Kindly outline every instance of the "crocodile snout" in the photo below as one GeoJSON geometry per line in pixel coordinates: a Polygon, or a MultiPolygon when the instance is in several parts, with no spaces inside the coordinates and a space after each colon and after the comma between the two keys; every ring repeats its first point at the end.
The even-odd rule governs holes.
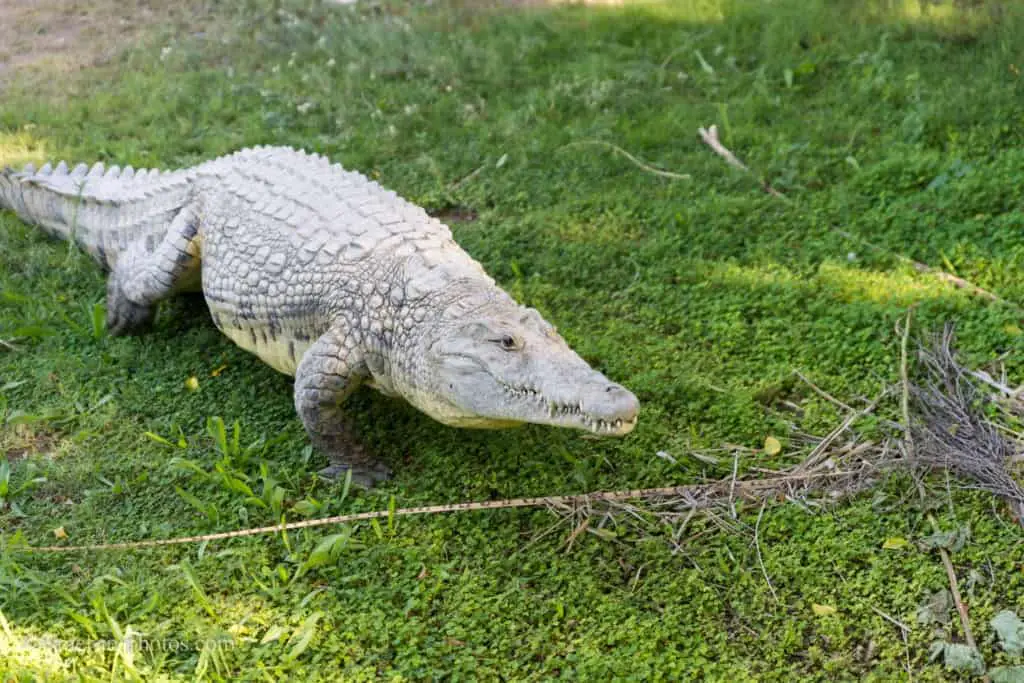
{"type": "Polygon", "coordinates": [[[582,393],[580,405],[583,413],[599,427],[598,432],[622,435],[629,433],[635,426],[639,410],[639,402],[635,395],[623,386],[606,380],[589,386],[582,393]]]}

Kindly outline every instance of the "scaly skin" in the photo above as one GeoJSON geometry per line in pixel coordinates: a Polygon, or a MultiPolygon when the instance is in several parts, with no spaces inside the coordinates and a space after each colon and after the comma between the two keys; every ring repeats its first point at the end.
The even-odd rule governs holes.
{"type": "Polygon", "coordinates": [[[313,444],[331,459],[325,477],[351,469],[354,483],[368,487],[390,476],[387,468],[372,458],[354,437],[341,405],[361,383],[406,400],[441,423],[460,427],[495,428],[532,423],[584,429],[600,435],[621,436],[635,428],[639,406],[633,394],[588,366],[535,310],[518,305],[452,238],[450,230],[423,210],[360,175],[316,155],[281,147],[256,147],[172,173],[80,166],[69,172],[65,165],[0,172],[0,205],[56,236],[74,240],[108,270],[107,325],[114,336],[139,332],[152,320],[155,304],[178,291],[202,290],[216,326],[237,344],[281,372],[295,377],[294,404],[313,444]]]}

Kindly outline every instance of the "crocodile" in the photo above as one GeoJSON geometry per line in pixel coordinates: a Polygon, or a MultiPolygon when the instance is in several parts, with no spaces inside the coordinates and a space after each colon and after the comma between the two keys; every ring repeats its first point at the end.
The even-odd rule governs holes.
{"type": "Polygon", "coordinates": [[[294,380],[293,402],[308,438],[329,463],[319,474],[331,480],[347,473],[357,485],[368,488],[391,477],[391,470],[364,446],[343,403],[362,384],[403,400],[442,424],[463,428],[498,429],[530,423],[577,429],[601,436],[624,436],[637,425],[639,402],[634,394],[589,365],[536,309],[519,304],[455,241],[449,226],[380,184],[321,155],[289,147],[257,145],[186,168],[166,171],[64,163],[0,170],[0,206],[54,237],[74,241],[107,272],[106,325],[111,336],[136,335],[151,329],[157,303],[180,292],[202,292],[214,325],[237,345],[294,380]]]}

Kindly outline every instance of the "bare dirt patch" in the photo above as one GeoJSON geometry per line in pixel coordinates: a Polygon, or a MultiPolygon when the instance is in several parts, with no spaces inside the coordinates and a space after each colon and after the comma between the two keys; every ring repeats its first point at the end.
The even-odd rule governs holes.
{"type": "Polygon", "coordinates": [[[106,63],[113,57],[140,41],[154,29],[172,29],[175,33],[201,30],[212,14],[207,3],[200,0],[172,1],[148,0],[0,0],[0,87],[16,76],[46,74],[52,76],[106,63]]]}
{"type": "Polygon", "coordinates": [[[439,210],[431,212],[432,216],[446,223],[469,223],[475,221],[478,216],[477,212],[472,208],[461,206],[450,206],[439,210]]]}
{"type": "Polygon", "coordinates": [[[35,454],[45,454],[53,452],[62,437],[57,433],[39,425],[27,424],[15,424],[12,428],[0,433],[0,453],[10,462],[35,454]]]}
{"type": "MultiPolygon", "coordinates": [[[[215,0],[0,0],[0,90],[16,77],[36,76],[30,83],[60,87],[59,80],[43,81],[39,76],[49,78],[104,64],[156,31],[167,31],[178,37],[198,32],[208,32],[226,13],[223,6],[217,7],[215,0]]],[[[495,7],[539,6],[550,4],[587,4],[610,5],[622,4],[625,0],[454,0],[454,5],[479,10],[491,5],[495,7]]],[[[361,0],[327,0],[339,5],[361,0]]]]}

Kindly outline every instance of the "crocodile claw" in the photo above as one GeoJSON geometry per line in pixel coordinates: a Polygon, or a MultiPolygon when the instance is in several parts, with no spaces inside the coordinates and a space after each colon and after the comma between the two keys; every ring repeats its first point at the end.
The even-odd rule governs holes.
{"type": "Polygon", "coordinates": [[[115,279],[111,276],[108,286],[106,320],[106,325],[110,336],[120,336],[141,334],[147,331],[152,327],[155,311],[153,306],[138,304],[131,301],[126,297],[115,279]]]}

